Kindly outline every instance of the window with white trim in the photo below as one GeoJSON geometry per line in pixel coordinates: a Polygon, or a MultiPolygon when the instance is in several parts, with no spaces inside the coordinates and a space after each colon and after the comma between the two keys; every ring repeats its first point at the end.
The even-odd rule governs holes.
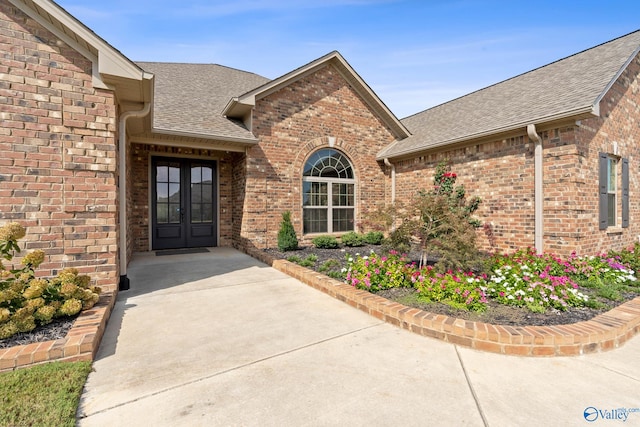
{"type": "Polygon", "coordinates": [[[599,153],[599,229],[604,230],[610,227],[620,226],[624,228],[629,227],[629,164],[628,159],[604,153],[599,153]],[[618,208],[621,207],[621,223],[618,223],[618,208]],[[619,182],[618,174],[619,168],[621,173],[620,180],[621,188],[618,187],[619,182]]]}
{"type": "Polygon", "coordinates": [[[352,164],[345,155],[334,149],[325,148],[314,152],[306,162],[303,172],[303,234],[318,233],[332,233],[354,231],[355,195],[355,182],[352,164]]]}

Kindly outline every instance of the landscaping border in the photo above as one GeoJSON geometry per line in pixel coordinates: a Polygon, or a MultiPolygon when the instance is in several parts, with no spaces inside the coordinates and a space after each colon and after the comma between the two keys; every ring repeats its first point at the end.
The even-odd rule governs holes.
{"type": "Polygon", "coordinates": [[[103,292],[97,304],[90,309],[80,313],[65,338],[0,349],[0,372],[8,371],[53,361],[88,361],[93,360],[99,346],[116,299],[114,293],[103,292]]]}
{"type": "Polygon", "coordinates": [[[504,326],[472,321],[427,312],[419,309],[406,306],[349,285],[288,261],[274,258],[260,249],[244,248],[247,254],[331,296],[386,322],[418,334],[478,350],[510,355],[529,356],[573,356],[611,350],[619,347],[640,331],[640,297],[635,298],[589,320],[565,325],[541,326],[504,326]]]}

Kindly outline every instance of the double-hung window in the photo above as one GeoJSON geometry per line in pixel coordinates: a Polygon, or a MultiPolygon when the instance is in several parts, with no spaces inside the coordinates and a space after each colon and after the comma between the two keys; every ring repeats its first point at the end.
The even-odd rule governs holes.
{"type": "Polygon", "coordinates": [[[620,226],[624,228],[629,226],[629,166],[628,159],[615,156],[604,153],[599,153],[599,228],[602,230],[612,227],[620,226]],[[621,207],[621,224],[618,223],[618,208],[621,207]],[[618,178],[619,168],[621,169],[620,182],[621,188],[617,187],[619,183],[618,178]]]}
{"type": "Polygon", "coordinates": [[[355,195],[355,182],[352,164],[343,153],[333,149],[321,149],[312,154],[306,162],[303,173],[303,230],[304,234],[313,233],[332,233],[350,231],[354,231],[355,195]]]}

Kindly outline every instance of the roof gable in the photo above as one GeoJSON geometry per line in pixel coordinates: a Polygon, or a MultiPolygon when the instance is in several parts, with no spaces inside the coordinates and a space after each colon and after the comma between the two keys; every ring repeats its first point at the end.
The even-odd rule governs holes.
{"type": "Polygon", "coordinates": [[[637,55],[640,45],[640,31],[629,34],[502,82],[424,111],[402,120],[413,135],[386,148],[378,154],[378,159],[408,156],[425,150],[523,128],[530,124],[541,124],[569,118],[577,118],[599,114],[599,102],[629,63],[637,55]]]}
{"type": "Polygon", "coordinates": [[[237,97],[232,98],[226,106],[223,113],[228,117],[234,117],[245,121],[251,110],[259,99],[263,98],[305,77],[330,64],[338,71],[345,80],[365,101],[369,106],[390,129],[397,138],[405,138],[410,135],[409,131],[395,116],[381,100],[338,52],[334,51],[322,57],[284,75],[255,88],[237,97]]]}
{"type": "Polygon", "coordinates": [[[215,64],[162,63],[157,62],[139,62],[139,66],[155,74],[155,94],[153,124],[153,131],[160,133],[207,138],[243,141],[255,141],[255,137],[239,120],[231,120],[222,115],[222,111],[232,97],[265,83],[270,80],[253,73],[238,70],[215,64]]]}
{"type": "Polygon", "coordinates": [[[118,97],[121,101],[138,102],[148,102],[152,97],[152,83],[153,76],[140,68],[83,24],[51,0],[8,0],[15,6],[92,62],[93,66],[93,87],[115,89],[118,93],[118,97]]]}

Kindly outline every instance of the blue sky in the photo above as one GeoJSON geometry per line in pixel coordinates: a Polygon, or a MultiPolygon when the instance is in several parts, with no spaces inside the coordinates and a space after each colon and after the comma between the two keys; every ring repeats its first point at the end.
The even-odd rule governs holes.
{"type": "Polygon", "coordinates": [[[60,5],[132,60],[147,61],[214,63],[253,72],[269,78],[275,78],[337,49],[399,119],[631,32],[640,29],[640,2],[628,0],[590,1],[557,1],[324,0],[173,0],[110,0],[106,1],[56,0],[60,5]]]}

